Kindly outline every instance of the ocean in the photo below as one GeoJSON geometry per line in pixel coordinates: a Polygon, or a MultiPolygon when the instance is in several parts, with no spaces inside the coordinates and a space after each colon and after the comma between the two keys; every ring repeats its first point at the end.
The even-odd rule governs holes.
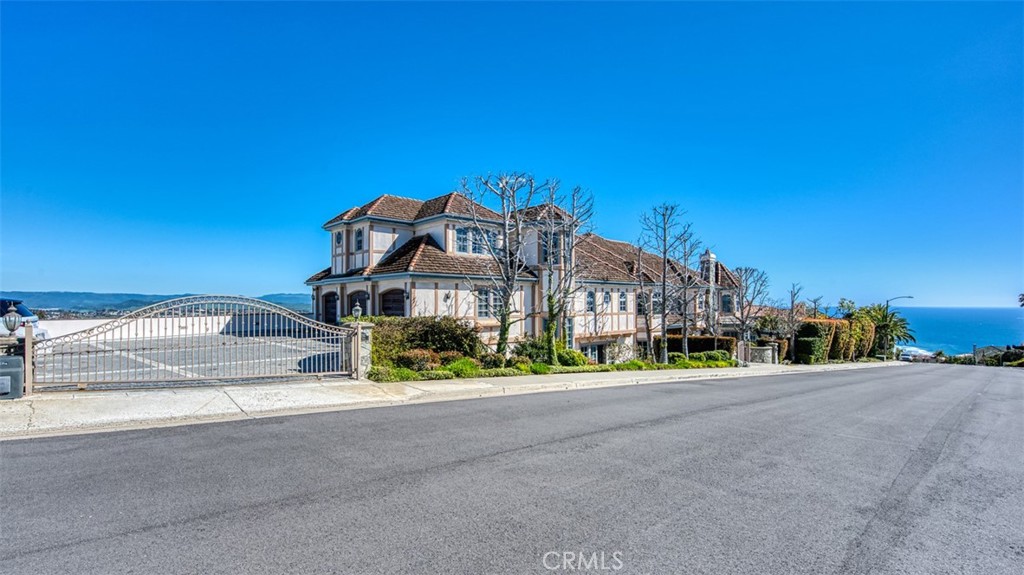
{"type": "Polygon", "coordinates": [[[1013,344],[1020,345],[1024,342],[1024,308],[943,308],[921,307],[895,307],[908,321],[917,342],[899,347],[913,351],[925,351],[930,353],[941,350],[948,355],[971,353],[973,344],[981,347],[989,345],[1002,346],[1013,344]]]}

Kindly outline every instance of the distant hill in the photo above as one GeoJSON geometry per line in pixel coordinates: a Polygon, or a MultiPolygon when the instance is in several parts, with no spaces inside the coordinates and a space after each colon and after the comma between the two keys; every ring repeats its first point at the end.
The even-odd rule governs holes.
{"type": "MultiPolygon", "coordinates": [[[[189,296],[194,294],[179,294],[165,295],[121,293],[65,292],[0,291],[0,298],[22,300],[31,309],[57,309],[82,312],[91,312],[107,310],[130,311],[170,299],[189,296]]],[[[299,293],[295,294],[279,293],[256,297],[258,298],[305,314],[311,311],[311,300],[309,294],[299,293]]]]}

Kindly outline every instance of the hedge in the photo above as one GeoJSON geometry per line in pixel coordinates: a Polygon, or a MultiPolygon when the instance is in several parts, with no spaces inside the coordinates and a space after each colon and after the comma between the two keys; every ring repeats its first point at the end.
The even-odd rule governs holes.
{"type": "Polygon", "coordinates": [[[598,364],[596,365],[570,366],[550,366],[550,373],[555,374],[578,373],[601,372],[605,372],[616,371],[616,367],[611,364],[598,364]]]}
{"type": "Polygon", "coordinates": [[[806,364],[818,364],[827,362],[827,349],[822,338],[818,337],[801,337],[796,340],[795,354],[797,363],[806,364]]]}
{"type": "MultiPolygon", "coordinates": [[[[361,317],[361,321],[373,323],[371,360],[374,365],[392,367],[400,353],[414,349],[424,349],[439,353],[444,352],[455,352],[468,357],[477,357],[482,350],[483,346],[479,339],[477,329],[449,316],[392,317],[386,316],[361,317]]],[[[351,317],[342,321],[354,321],[351,317]]]]}
{"type": "Polygon", "coordinates": [[[477,377],[498,377],[517,376],[521,376],[525,374],[521,370],[514,368],[493,368],[489,369],[483,369],[478,372],[477,377]]]}
{"type": "Polygon", "coordinates": [[[828,354],[829,360],[845,360],[852,352],[854,342],[850,322],[843,320],[835,320],[834,329],[835,327],[835,334],[828,354]]]}
{"type": "MultiPolygon", "coordinates": [[[[736,345],[736,338],[730,337],[699,336],[689,336],[688,341],[688,350],[690,353],[707,351],[724,350],[728,351],[731,357],[735,355],[736,345]]],[[[671,353],[682,353],[682,335],[668,335],[667,338],[668,351],[671,353]]],[[[660,357],[660,352],[661,338],[659,336],[654,338],[654,348],[656,356],[660,357]]]]}

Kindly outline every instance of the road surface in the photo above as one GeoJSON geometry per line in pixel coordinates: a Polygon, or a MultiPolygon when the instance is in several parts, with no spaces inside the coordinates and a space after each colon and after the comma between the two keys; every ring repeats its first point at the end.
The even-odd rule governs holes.
{"type": "Polygon", "coordinates": [[[917,365],[901,368],[636,386],[385,408],[0,443],[0,573],[132,573],[723,573],[1024,573],[1024,369],[917,365]]]}

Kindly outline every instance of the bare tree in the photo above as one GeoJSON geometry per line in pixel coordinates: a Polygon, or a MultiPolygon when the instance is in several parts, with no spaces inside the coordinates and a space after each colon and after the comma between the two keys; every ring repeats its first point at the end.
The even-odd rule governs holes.
{"type": "Polygon", "coordinates": [[[459,191],[469,200],[468,207],[473,224],[474,245],[481,243],[485,246],[485,253],[494,264],[496,273],[491,275],[488,297],[493,294],[492,307],[499,324],[497,352],[503,355],[507,352],[509,333],[514,321],[512,317],[520,311],[517,306],[517,296],[522,287],[522,279],[527,269],[524,254],[524,247],[526,240],[526,223],[530,215],[526,209],[533,205],[534,198],[545,196],[550,185],[548,181],[538,182],[531,174],[514,172],[495,175],[479,176],[463,179],[459,191]],[[492,211],[487,205],[493,205],[496,209],[492,211]]]}
{"type": "Polygon", "coordinates": [[[642,230],[641,245],[660,259],[660,276],[658,280],[658,293],[660,297],[660,321],[661,342],[660,359],[661,363],[668,363],[667,319],[669,308],[670,277],[669,272],[672,261],[682,246],[684,232],[689,231],[689,225],[684,226],[680,219],[685,212],[676,204],[662,204],[652,208],[650,212],[641,215],[641,224],[642,230]]]}
{"type": "Polygon", "coordinates": [[[795,347],[796,333],[799,328],[802,319],[798,308],[799,304],[799,299],[803,289],[801,285],[797,283],[792,283],[789,292],[789,307],[783,316],[780,325],[780,331],[782,335],[790,340],[788,348],[790,359],[795,359],[795,347]]]}
{"type": "Polygon", "coordinates": [[[691,265],[697,257],[702,247],[702,243],[694,234],[691,223],[684,223],[678,235],[678,261],[680,265],[679,276],[679,311],[682,317],[683,347],[683,353],[689,358],[688,341],[691,326],[690,322],[691,310],[696,311],[696,301],[700,294],[699,286],[701,282],[698,274],[694,273],[691,265]]]}
{"type": "Polygon", "coordinates": [[[808,299],[808,303],[813,310],[812,317],[818,317],[819,309],[822,306],[823,296],[816,296],[816,297],[808,299]]]}
{"type": "Polygon", "coordinates": [[[590,231],[593,212],[593,196],[589,191],[576,185],[568,194],[560,194],[558,182],[554,181],[547,187],[544,201],[535,211],[539,225],[538,238],[541,248],[540,264],[545,273],[544,292],[548,321],[544,334],[549,360],[554,365],[558,364],[556,349],[557,337],[565,338],[567,334],[567,322],[572,320],[568,315],[578,294],[585,287],[577,280],[584,275],[583,265],[584,259],[576,257],[576,248],[581,236],[590,231]]]}
{"type": "Polygon", "coordinates": [[[633,267],[633,272],[638,284],[638,289],[636,293],[638,313],[642,314],[644,319],[646,340],[645,345],[645,357],[653,360],[653,332],[652,328],[654,308],[653,285],[647,281],[646,273],[643,267],[643,249],[638,242],[636,249],[636,261],[633,267]]]}
{"type": "Polygon", "coordinates": [[[740,267],[733,270],[738,280],[736,316],[739,324],[741,340],[749,341],[749,332],[760,309],[764,307],[769,294],[768,292],[769,282],[767,274],[763,271],[750,267],[740,267]]]}

